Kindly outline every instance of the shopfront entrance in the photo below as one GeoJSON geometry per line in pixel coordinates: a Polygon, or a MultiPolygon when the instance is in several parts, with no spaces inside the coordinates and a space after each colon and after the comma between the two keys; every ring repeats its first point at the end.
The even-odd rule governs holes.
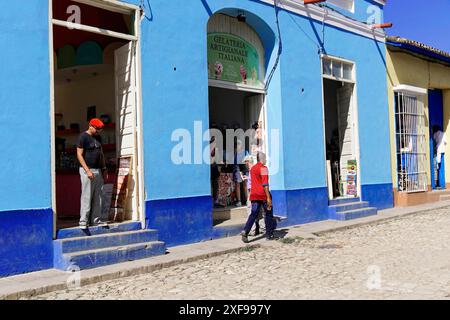
{"type": "Polygon", "coordinates": [[[222,141],[214,139],[214,152],[221,152],[220,156],[214,158],[220,162],[211,164],[211,193],[213,197],[214,205],[213,221],[217,223],[232,219],[245,219],[247,215],[249,202],[249,171],[252,165],[256,163],[256,156],[258,151],[265,151],[265,121],[264,94],[252,92],[226,89],[210,86],[209,91],[209,114],[210,128],[218,130],[223,138],[222,141]]]}
{"type": "Polygon", "coordinates": [[[215,225],[234,224],[242,223],[248,218],[248,200],[249,190],[248,177],[251,166],[256,163],[256,155],[258,151],[266,152],[266,129],[265,88],[264,84],[265,74],[265,49],[257,32],[240,18],[223,14],[215,14],[210,19],[208,25],[208,65],[209,87],[209,127],[211,131],[211,153],[213,161],[211,165],[211,192],[213,204],[213,221],[215,225]],[[218,134],[220,139],[213,135],[218,134]]]}
{"type": "Polygon", "coordinates": [[[55,213],[55,230],[78,226],[80,215],[80,205],[81,185],[79,171],[79,165],[76,154],[78,136],[88,128],[89,121],[93,118],[99,118],[106,124],[101,134],[102,147],[107,169],[106,179],[102,192],[102,208],[103,218],[115,222],[143,220],[142,205],[142,163],[138,148],[140,139],[140,103],[138,69],[138,56],[139,48],[137,11],[131,7],[109,6],[96,1],[79,1],[59,0],[50,2],[52,11],[51,54],[53,59],[52,82],[53,97],[52,102],[52,125],[53,209],[55,213]],[[67,21],[70,7],[73,14],[79,10],[81,19],[73,24],[67,21]]]}
{"type": "Polygon", "coordinates": [[[359,173],[357,123],[357,119],[354,95],[355,89],[353,65],[349,62],[341,61],[327,57],[323,57],[323,84],[324,106],[326,157],[327,178],[328,182],[329,198],[331,199],[351,197],[358,197],[360,193],[359,188],[359,173]]]}

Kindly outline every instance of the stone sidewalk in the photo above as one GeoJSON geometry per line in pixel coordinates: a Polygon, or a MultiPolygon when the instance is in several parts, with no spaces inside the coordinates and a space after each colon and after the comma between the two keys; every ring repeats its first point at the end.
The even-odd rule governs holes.
{"type": "MultiPolygon", "coordinates": [[[[73,279],[79,279],[81,286],[119,278],[148,273],[164,268],[215,256],[246,250],[250,247],[271,246],[272,242],[266,241],[261,237],[253,238],[249,244],[242,243],[240,237],[227,238],[168,248],[168,254],[160,256],[82,271],[78,273],[70,273],[52,269],[0,279],[0,299],[14,299],[25,298],[48,293],[54,291],[67,289],[73,279]]],[[[322,221],[280,229],[285,238],[313,238],[317,235],[338,230],[357,227],[362,225],[373,224],[383,221],[402,217],[413,214],[418,214],[431,210],[450,206],[450,200],[436,203],[406,208],[397,208],[379,211],[378,215],[350,221],[322,221]]]]}

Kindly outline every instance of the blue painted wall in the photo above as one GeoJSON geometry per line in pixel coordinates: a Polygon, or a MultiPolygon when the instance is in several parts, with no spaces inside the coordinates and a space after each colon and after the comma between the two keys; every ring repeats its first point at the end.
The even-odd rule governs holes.
{"type": "Polygon", "coordinates": [[[0,166],[3,172],[3,182],[0,191],[0,276],[8,275],[49,268],[52,266],[52,234],[53,222],[51,208],[50,141],[50,86],[48,34],[48,7],[40,0],[29,0],[26,5],[19,1],[8,2],[7,9],[0,11],[0,43],[3,44],[0,51],[0,59],[2,63],[0,74],[0,103],[1,107],[0,118],[0,137],[3,155],[0,159],[0,166]]]}
{"type": "MultiPolygon", "coordinates": [[[[253,13],[264,21],[275,32],[273,7],[254,1],[226,1],[220,0],[198,1],[180,9],[178,1],[160,1],[151,1],[152,21],[143,22],[143,83],[145,162],[145,180],[148,200],[210,195],[209,165],[173,165],[170,158],[172,148],[176,143],[170,141],[171,133],[180,127],[193,132],[194,121],[203,121],[205,130],[208,124],[208,88],[206,66],[206,25],[210,14],[231,7],[241,8],[253,13]],[[162,48],[155,44],[164,44],[162,48]]],[[[313,39],[321,33],[321,23],[312,23],[308,20],[282,11],[280,17],[283,42],[283,52],[278,72],[273,79],[268,97],[269,129],[280,129],[282,143],[281,172],[274,179],[274,189],[293,189],[322,187],[326,184],[325,175],[323,137],[322,86],[318,47],[299,28],[303,28],[313,39]]],[[[362,184],[390,182],[387,113],[385,106],[387,100],[384,59],[384,44],[330,27],[325,27],[325,49],[328,54],[355,61],[357,68],[358,89],[357,87],[360,128],[360,139],[362,158],[362,184]]],[[[267,55],[273,57],[274,50],[267,55]]]]}
{"type": "Polygon", "coordinates": [[[34,271],[51,268],[53,265],[53,251],[52,242],[53,220],[52,210],[48,209],[40,210],[16,210],[5,212],[0,212],[0,277],[21,273],[34,271]]]}
{"type": "Polygon", "coordinates": [[[48,37],[48,6],[43,4],[41,0],[29,0],[26,5],[19,1],[8,2],[7,9],[0,12],[0,43],[4,44],[0,51],[0,58],[2,62],[0,82],[0,103],[1,107],[0,118],[0,137],[3,155],[0,159],[0,166],[4,171],[7,183],[3,183],[3,188],[0,193],[0,211],[23,209],[46,208],[51,207],[50,144],[50,83],[48,37]]]}

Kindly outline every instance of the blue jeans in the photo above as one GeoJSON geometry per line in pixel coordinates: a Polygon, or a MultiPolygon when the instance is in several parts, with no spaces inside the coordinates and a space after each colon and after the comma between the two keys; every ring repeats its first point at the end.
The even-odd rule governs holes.
{"type": "Polygon", "coordinates": [[[251,201],[252,207],[251,213],[248,219],[244,229],[245,234],[248,235],[250,232],[252,227],[256,220],[261,209],[261,207],[264,209],[265,213],[266,236],[271,236],[275,228],[274,224],[273,209],[269,210],[267,208],[267,201],[251,201]]]}

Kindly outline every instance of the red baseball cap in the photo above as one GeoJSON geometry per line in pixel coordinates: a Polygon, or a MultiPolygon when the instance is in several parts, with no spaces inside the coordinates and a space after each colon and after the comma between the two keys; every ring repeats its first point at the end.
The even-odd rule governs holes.
{"type": "Polygon", "coordinates": [[[89,125],[97,128],[102,128],[104,127],[104,123],[99,119],[97,118],[93,118],[95,119],[90,120],[89,125]]]}

